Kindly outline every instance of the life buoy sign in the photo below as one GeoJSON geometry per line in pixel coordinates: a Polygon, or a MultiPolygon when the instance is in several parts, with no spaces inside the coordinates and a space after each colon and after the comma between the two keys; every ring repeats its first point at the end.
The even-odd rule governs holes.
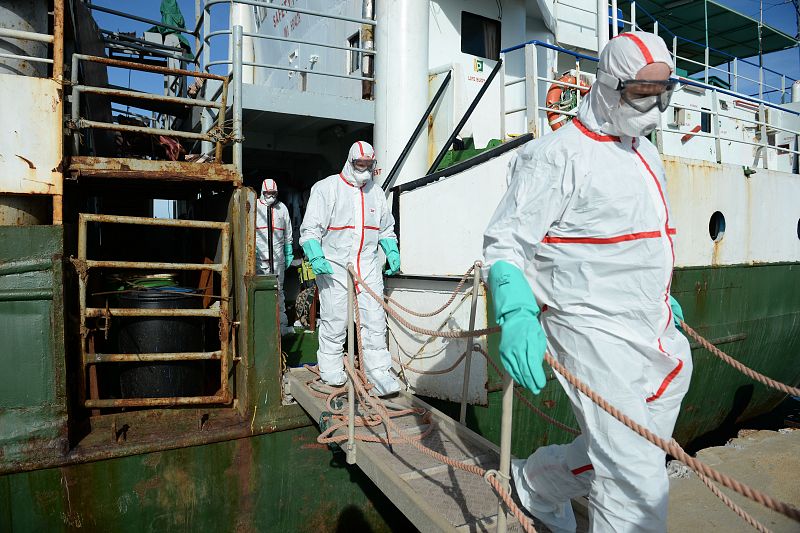
{"type": "Polygon", "coordinates": [[[590,86],[582,80],[578,83],[576,77],[569,72],[566,72],[552,84],[547,91],[545,104],[548,109],[558,110],[556,111],[548,111],[546,114],[550,128],[554,131],[571,121],[572,117],[563,113],[557,111],[571,111],[577,107],[577,88],[564,85],[563,84],[580,85],[580,96],[583,97],[589,92],[590,86]]]}

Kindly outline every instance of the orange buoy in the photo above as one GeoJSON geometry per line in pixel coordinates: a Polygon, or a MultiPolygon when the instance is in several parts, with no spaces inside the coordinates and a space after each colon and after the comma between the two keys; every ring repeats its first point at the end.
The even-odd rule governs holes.
{"type": "MultiPolygon", "coordinates": [[[[547,91],[545,103],[547,108],[562,111],[569,111],[573,109],[577,106],[576,87],[569,87],[561,84],[578,85],[576,77],[568,72],[567,72],[552,84],[547,91]]],[[[571,116],[555,111],[547,111],[546,115],[551,129],[554,131],[566,124],[571,120],[571,116]]],[[[581,80],[579,85],[581,86],[580,93],[582,97],[588,93],[590,86],[581,80]]]]}

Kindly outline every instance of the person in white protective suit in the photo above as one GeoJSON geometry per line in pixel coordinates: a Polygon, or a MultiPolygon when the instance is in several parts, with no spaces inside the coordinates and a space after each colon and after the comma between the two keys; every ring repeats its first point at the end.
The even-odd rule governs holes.
{"type": "MultiPolygon", "coordinates": [[[[523,147],[510,165],[509,186],[484,235],[484,261],[497,319],[501,327],[500,357],[511,377],[537,394],[546,382],[542,364],[545,348],[570,371],[624,413],[663,438],[670,438],[692,371],[689,343],[676,327],[683,314],[670,293],[674,256],[674,228],[666,196],[665,172],[656,149],[644,136],[655,129],[675,87],[672,59],[662,39],[650,33],[631,32],[612,39],[600,55],[598,77],[572,123],[523,147]]],[[[523,505],[554,532],[575,532],[576,525],[569,499],[588,495],[592,532],[666,532],[668,485],[664,452],[603,411],[556,373],[568,396],[582,432],[571,444],[543,446],[525,460],[512,461],[512,480],[523,505]]]]}
{"type": "MultiPolygon", "coordinates": [[[[327,383],[336,386],[344,384],[346,380],[343,364],[343,344],[346,338],[347,320],[347,265],[351,262],[366,284],[379,294],[383,294],[382,264],[379,260],[378,247],[383,249],[389,265],[386,275],[396,274],[400,268],[400,257],[394,230],[394,218],[389,210],[383,190],[372,179],[376,162],[373,147],[363,140],[352,144],[342,172],[327,177],[313,186],[300,230],[300,242],[316,276],[320,302],[318,363],[321,379],[327,383]]],[[[380,397],[400,391],[400,384],[390,372],[391,358],[386,346],[386,315],[379,303],[357,287],[363,346],[363,362],[366,375],[380,397]]]]}
{"type": "Polygon", "coordinates": [[[256,245],[257,255],[256,274],[263,275],[275,273],[278,279],[278,294],[281,336],[294,333],[294,328],[289,326],[285,310],[285,295],[283,290],[285,275],[285,271],[290,265],[293,259],[293,233],[290,215],[286,206],[281,202],[277,200],[278,187],[274,179],[263,179],[260,196],[257,202],[256,219],[256,245]],[[270,227],[268,215],[271,209],[272,215],[272,245],[274,269],[270,263],[269,248],[269,235],[270,227]]]}

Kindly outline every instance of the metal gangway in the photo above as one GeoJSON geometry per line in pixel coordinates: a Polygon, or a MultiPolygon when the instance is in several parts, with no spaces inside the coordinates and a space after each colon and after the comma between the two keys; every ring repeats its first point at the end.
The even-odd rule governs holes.
{"type": "MultiPolygon", "coordinates": [[[[466,401],[462,402],[460,423],[414,395],[404,392],[386,400],[377,399],[365,390],[366,380],[356,369],[356,343],[360,344],[359,334],[360,320],[354,311],[357,307],[353,275],[348,277],[348,352],[345,366],[348,372],[347,389],[330,387],[320,380],[315,367],[289,368],[284,377],[285,395],[300,404],[313,420],[317,421],[322,434],[319,441],[342,447],[346,454],[347,463],[358,466],[420,531],[532,531],[532,520],[524,515],[519,504],[505,505],[512,499],[509,484],[513,396],[513,380],[505,373],[503,377],[503,411],[500,447],[472,431],[464,424],[466,401]]],[[[477,293],[475,289],[469,330],[474,327],[477,293]]],[[[473,284],[479,284],[479,268],[473,268],[473,284]]],[[[467,363],[474,350],[467,349],[467,363]]],[[[464,377],[465,385],[469,378],[468,369],[464,377]]]]}

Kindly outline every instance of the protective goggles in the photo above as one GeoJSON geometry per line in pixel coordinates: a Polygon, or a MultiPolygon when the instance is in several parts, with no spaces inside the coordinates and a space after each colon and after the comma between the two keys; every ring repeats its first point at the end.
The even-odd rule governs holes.
{"type": "Polygon", "coordinates": [[[267,190],[262,192],[262,196],[265,198],[273,197],[273,198],[277,197],[277,192],[275,191],[271,191],[267,190]]]}
{"type": "Polygon", "coordinates": [[[374,170],[377,163],[375,159],[358,158],[352,160],[351,163],[354,169],[358,171],[374,170]]]}
{"type": "Polygon", "coordinates": [[[656,107],[663,113],[668,108],[672,95],[678,83],[677,79],[655,80],[621,80],[603,71],[598,71],[598,80],[605,85],[620,92],[622,100],[639,112],[644,113],[656,107]]]}

